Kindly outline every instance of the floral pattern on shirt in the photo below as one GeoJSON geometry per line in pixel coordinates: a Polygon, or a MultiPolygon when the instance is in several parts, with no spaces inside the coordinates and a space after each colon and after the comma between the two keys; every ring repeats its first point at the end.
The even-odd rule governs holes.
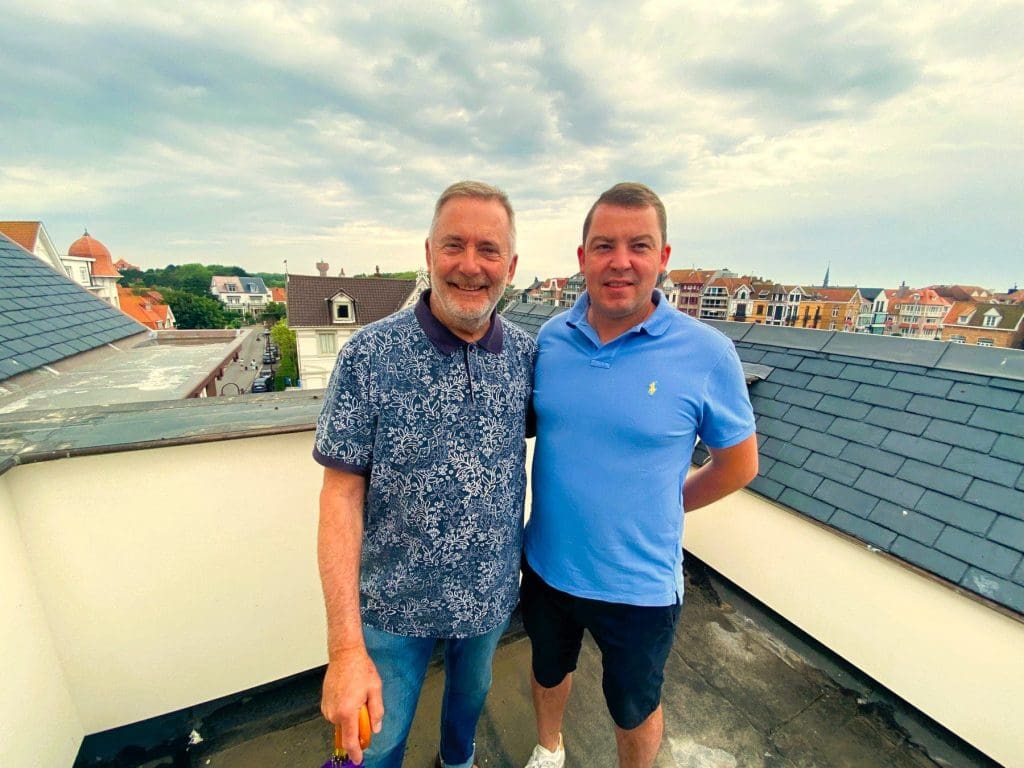
{"type": "Polygon", "coordinates": [[[516,604],[526,477],[524,429],[531,394],[535,344],[527,334],[504,321],[501,352],[490,352],[475,344],[465,344],[448,355],[431,343],[411,308],[366,327],[342,349],[329,384],[317,427],[315,456],[326,465],[368,473],[360,583],[362,619],[372,627],[397,634],[424,637],[471,637],[488,631],[505,619],[516,604]]]}

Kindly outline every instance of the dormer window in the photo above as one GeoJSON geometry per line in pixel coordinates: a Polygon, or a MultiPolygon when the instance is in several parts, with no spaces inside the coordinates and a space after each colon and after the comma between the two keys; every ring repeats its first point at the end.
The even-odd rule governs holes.
{"type": "Polygon", "coordinates": [[[991,309],[983,316],[983,327],[996,327],[998,324],[1001,317],[999,313],[995,309],[991,309]]]}
{"type": "Polygon", "coordinates": [[[354,305],[351,298],[343,294],[339,294],[330,299],[330,307],[332,322],[336,324],[350,324],[355,322],[355,316],[354,305]]]}
{"type": "Polygon", "coordinates": [[[970,317],[970,314],[966,314],[962,315],[959,315],[957,320],[958,324],[966,325],[969,321],[970,317]]]}

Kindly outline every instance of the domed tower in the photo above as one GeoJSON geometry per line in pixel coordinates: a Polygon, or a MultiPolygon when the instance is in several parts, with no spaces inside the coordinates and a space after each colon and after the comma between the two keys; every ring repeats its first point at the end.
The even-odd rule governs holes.
{"type": "MultiPolygon", "coordinates": [[[[119,308],[119,303],[117,291],[117,282],[121,276],[114,267],[110,251],[99,241],[91,236],[86,229],[83,235],[68,248],[68,258],[80,264],[84,263],[88,264],[90,280],[88,284],[79,279],[88,289],[114,306],[119,308]]],[[[81,266],[77,271],[81,275],[81,266]]]]}

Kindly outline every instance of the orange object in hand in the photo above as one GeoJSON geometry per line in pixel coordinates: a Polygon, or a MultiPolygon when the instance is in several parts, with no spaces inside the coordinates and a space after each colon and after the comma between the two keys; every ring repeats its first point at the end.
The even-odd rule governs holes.
{"type": "MultiPolygon", "coordinates": [[[[358,724],[358,732],[360,748],[365,749],[370,745],[372,738],[372,732],[368,710],[365,704],[359,709],[358,724]]],[[[340,725],[336,725],[334,735],[335,756],[343,756],[345,752],[342,742],[343,737],[340,725]]]]}

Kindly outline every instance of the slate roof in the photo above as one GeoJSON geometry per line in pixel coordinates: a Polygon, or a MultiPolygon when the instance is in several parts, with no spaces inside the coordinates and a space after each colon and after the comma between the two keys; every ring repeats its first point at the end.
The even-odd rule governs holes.
{"type": "Polygon", "coordinates": [[[147,329],[66,277],[58,274],[34,256],[4,236],[0,235],[0,381],[88,350],[143,332],[147,329]]]}
{"type": "Polygon", "coordinates": [[[234,276],[212,276],[212,287],[220,294],[236,293],[257,294],[270,294],[262,278],[247,276],[242,277],[234,276]]]}
{"type": "Polygon", "coordinates": [[[721,322],[710,323],[732,337],[742,361],[771,367],[769,375],[749,387],[758,423],[761,467],[749,489],[1020,614],[1024,609],[1024,351],[868,335],[721,322]]]}
{"type": "Polygon", "coordinates": [[[510,304],[501,314],[508,320],[514,323],[535,338],[542,325],[550,318],[566,310],[568,308],[546,304],[520,302],[515,304],[510,304]]]}
{"type": "Polygon", "coordinates": [[[329,327],[333,325],[327,300],[342,291],[352,299],[355,307],[355,323],[362,326],[396,312],[409,297],[416,286],[416,281],[379,278],[330,277],[290,275],[288,279],[287,297],[288,322],[290,327],[329,327]]]}
{"type": "MultiPolygon", "coordinates": [[[[707,320],[734,341],[750,383],[752,371],[761,374],[749,387],[757,420],[760,469],[748,489],[1019,614],[1024,614],[1024,351],[870,335],[707,320]]],[[[563,308],[516,304],[502,314],[534,335],[545,319],[559,313],[563,308]]],[[[699,445],[693,461],[699,464],[708,456],[699,445]]]]}

